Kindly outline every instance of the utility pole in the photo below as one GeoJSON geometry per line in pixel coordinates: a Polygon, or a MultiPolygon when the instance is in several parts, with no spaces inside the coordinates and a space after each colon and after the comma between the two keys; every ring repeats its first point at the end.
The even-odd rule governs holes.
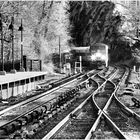
{"type": "Polygon", "coordinates": [[[14,65],[14,16],[12,16],[11,20],[11,24],[9,26],[10,31],[11,29],[11,33],[12,35],[11,34],[12,40],[12,68],[11,73],[16,73],[16,71],[14,65]]]}
{"type": "Polygon", "coordinates": [[[3,46],[4,48],[4,44],[3,40],[4,42],[3,37],[3,27],[2,18],[2,14],[0,12],[0,25],[1,39],[1,60],[2,64],[1,62],[2,67],[1,68],[0,75],[5,75],[6,73],[4,70],[4,53],[3,46]]]}
{"type": "Polygon", "coordinates": [[[137,20],[136,33],[136,37],[139,38],[139,17],[137,20]]]}
{"type": "Polygon", "coordinates": [[[23,31],[22,18],[21,19],[21,25],[18,30],[19,31],[21,31],[21,64],[20,71],[25,71],[25,69],[23,67],[23,31]]]}
{"type": "Polygon", "coordinates": [[[60,72],[61,74],[61,69],[62,65],[61,60],[61,46],[60,39],[60,35],[59,37],[59,62],[60,72]]]}

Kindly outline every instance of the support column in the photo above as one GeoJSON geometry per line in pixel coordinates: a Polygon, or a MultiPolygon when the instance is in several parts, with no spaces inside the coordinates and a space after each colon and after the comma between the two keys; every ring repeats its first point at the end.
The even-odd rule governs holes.
{"type": "Polygon", "coordinates": [[[0,85],[0,99],[3,99],[2,92],[2,85],[0,85]]]}
{"type": "Polygon", "coordinates": [[[33,60],[30,60],[30,71],[32,71],[32,68],[33,60]]]}
{"type": "Polygon", "coordinates": [[[32,87],[31,82],[31,78],[29,78],[28,90],[31,91],[32,89],[32,88],[31,85],[32,87]]]}
{"type": "Polygon", "coordinates": [[[108,67],[108,47],[107,44],[105,50],[106,48],[106,67],[108,67]]]}
{"type": "Polygon", "coordinates": [[[14,84],[14,96],[17,96],[18,94],[18,87],[17,89],[18,85],[18,81],[15,81],[14,84]]]}
{"type": "Polygon", "coordinates": [[[5,99],[9,98],[8,95],[8,93],[7,84],[3,84],[2,87],[2,93],[3,99],[5,99]]]}
{"type": "Polygon", "coordinates": [[[9,29],[11,29],[12,37],[12,68],[11,73],[16,73],[15,67],[15,63],[14,60],[15,62],[14,51],[15,51],[14,46],[14,16],[12,16],[11,21],[11,25],[10,23],[9,29]]]}
{"type": "Polygon", "coordinates": [[[14,96],[14,82],[10,82],[12,83],[9,83],[9,96],[8,94],[9,97],[14,96]]]}
{"type": "Polygon", "coordinates": [[[133,68],[134,72],[136,72],[136,68],[135,64],[133,68]]]}
{"type": "Polygon", "coordinates": [[[22,83],[20,79],[18,89],[19,90],[19,94],[22,94],[23,93],[22,88],[22,83]]]}
{"type": "Polygon", "coordinates": [[[3,48],[4,50],[3,46],[4,47],[3,34],[3,27],[2,18],[2,14],[0,14],[0,24],[1,38],[1,60],[2,64],[1,62],[2,67],[1,65],[0,75],[6,75],[6,72],[4,70],[4,53],[3,48]]]}
{"type": "Polygon", "coordinates": [[[19,96],[20,92],[19,88],[20,82],[20,81],[17,81],[17,93],[19,96]]]}
{"type": "Polygon", "coordinates": [[[23,66],[26,72],[27,70],[27,58],[24,54],[23,59],[23,66]]]}
{"type": "Polygon", "coordinates": [[[42,71],[42,60],[39,60],[40,66],[40,71],[42,71]]]}

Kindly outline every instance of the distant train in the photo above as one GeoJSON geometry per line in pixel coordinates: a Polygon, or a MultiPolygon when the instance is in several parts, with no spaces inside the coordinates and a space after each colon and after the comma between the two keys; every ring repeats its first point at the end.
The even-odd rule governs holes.
{"type": "Polygon", "coordinates": [[[108,46],[105,44],[101,43],[97,43],[93,45],[88,47],[73,47],[72,49],[73,59],[76,59],[73,61],[78,61],[80,55],[81,57],[82,55],[82,65],[85,67],[87,67],[91,69],[95,68],[96,69],[101,69],[105,67],[106,66],[108,66],[108,46]]]}

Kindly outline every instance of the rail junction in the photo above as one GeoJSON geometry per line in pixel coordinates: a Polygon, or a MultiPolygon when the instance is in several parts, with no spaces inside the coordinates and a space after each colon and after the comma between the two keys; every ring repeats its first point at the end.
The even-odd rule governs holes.
{"type": "MultiPolygon", "coordinates": [[[[113,139],[131,139],[133,136],[129,137],[131,132],[135,132],[136,137],[140,137],[139,133],[140,129],[140,116],[133,110],[129,108],[119,99],[118,92],[121,88],[121,85],[125,84],[130,74],[130,69],[125,66],[110,66],[101,70],[93,70],[86,73],[81,73],[66,77],[63,78],[51,83],[45,82],[40,82],[38,89],[34,90],[34,96],[17,101],[13,102],[10,106],[5,104],[4,108],[1,108],[0,113],[0,138],[5,139],[47,139],[113,139]]],[[[134,102],[138,102],[136,98],[134,102]]]]}

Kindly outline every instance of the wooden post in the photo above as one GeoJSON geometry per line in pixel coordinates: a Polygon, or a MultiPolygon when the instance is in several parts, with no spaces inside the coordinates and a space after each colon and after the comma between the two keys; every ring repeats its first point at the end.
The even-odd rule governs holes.
{"type": "Polygon", "coordinates": [[[23,57],[23,63],[25,70],[26,72],[27,70],[27,58],[25,54],[23,57]]]}
{"type": "Polygon", "coordinates": [[[32,61],[34,60],[30,60],[30,71],[32,71],[32,61]]]}
{"type": "Polygon", "coordinates": [[[4,46],[3,33],[3,26],[2,19],[2,15],[0,12],[0,25],[1,39],[1,63],[2,61],[1,65],[2,64],[0,72],[0,75],[6,75],[6,72],[4,70],[4,46]]]}
{"type": "Polygon", "coordinates": [[[59,59],[60,63],[59,61],[60,72],[61,74],[61,69],[62,65],[61,60],[61,46],[60,39],[60,35],[59,37],[59,59]]]}
{"type": "Polygon", "coordinates": [[[42,60],[39,60],[40,66],[40,71],[42,71],[42,60]]]}

